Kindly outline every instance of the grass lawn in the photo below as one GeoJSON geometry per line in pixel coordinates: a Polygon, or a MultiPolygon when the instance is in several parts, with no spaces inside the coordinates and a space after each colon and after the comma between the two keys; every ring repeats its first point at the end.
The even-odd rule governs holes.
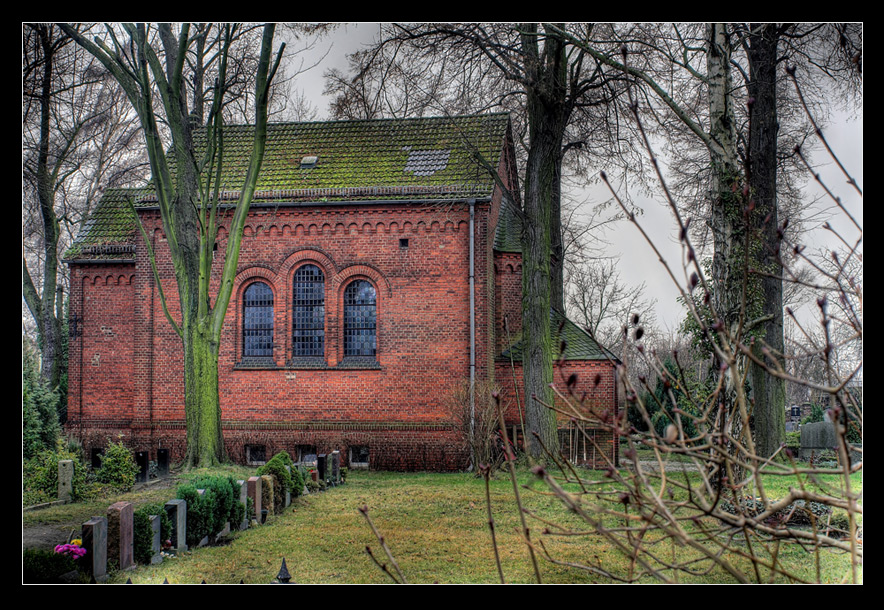
{"type": "MultiPolygon", "coordinates": [[[[159,583],[166,579],[173,583],[268,583],[275,577],[284,556],[294,581],[305,583],[383,583],[392,581],[371,560],[364,549],[368,545],[382,563],[389,563],[358,508],[365,505],[409,583],[499,583],[487,520],[484,482],[468,474],[382,473],[355,471],[347,485],[298,499],[284,514],[272,517],[268,525],[234,534],[228,545],[199,549],[163,563],[113,575],[111,582],[159,583]]],[[[614,572],[626,573],[628,562],[596,533],[580,536],[553,535],[547,522],[561,523],[579,532],[587,528],[524,470],[518,476],[531,490],[522,490],[523,503],[530,514],[531,539],[542,544],[556,560],[602,566],[614,572]]],[[[501,474],[491,483],[491,499],[503,572],[507,582],[534,582],[534,573],[526,546],[520,540],[518,515],[509,478],[501,474]]],[[[793,545],[780,545],[778,561],[800,571],[802,579],[816,580],[817,568],[823,582],[842,582],[850,576],[849,556],[831,551],[821,553],[818,567],[813,554],[793,545]]],[[[544,583],[609,582],[589,572],[537,558],[544,583]]],[[[679,580],[693,582],[734,582],[733,577],[717,568],[707,571],[698,563],[697,574],[679,580]]],[[[690,552],[666,542],[653,549],[660,556],[685,560],[690,552]]],[[[732,562],[752,579],[750,564],[735,555],[732,562]]],[[[785,489],[780,480],[770,486],[785,489]]],[[[861,486],[859,474],[854,484],[861,486]]]]}

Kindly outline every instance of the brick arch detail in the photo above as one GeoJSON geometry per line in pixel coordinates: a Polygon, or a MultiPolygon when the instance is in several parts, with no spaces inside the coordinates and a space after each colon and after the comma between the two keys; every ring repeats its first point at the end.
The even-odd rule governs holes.
{"type": "Polygon", "coordinates": [[[278,321],[285,316],[280,316],[279,307],[285,304],[280,302],[280,283],[278,275],[270,269],[262,266],[251,266],[239,272],[234,279],[234,298],[235,346],[234,357],[237,362],[242,357],[244,348],[243,329],[243,303],[244,293],[248,286],[259,281],[268,285],[272,289],[274,300],[274,343],[278,342],[276,337],[278,321]]]}
{"type": "Polygon", "coordinates": [[[384,288],[386,297],[392,297],[392,288],[388,280],[382,273],[372,266],[365,263],[355,263],[340,270],[331,280],[331,287],[335,294],[341,293],[344,285],[357,278],[362,278],[370,280],[375,286],[376,289],[384,288]]]}

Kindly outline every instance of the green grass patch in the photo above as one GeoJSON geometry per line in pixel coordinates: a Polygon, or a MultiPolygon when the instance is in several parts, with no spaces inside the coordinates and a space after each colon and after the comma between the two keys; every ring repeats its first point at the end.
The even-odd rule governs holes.
{"type": "MultiPolygon", "coordinates": [[[[366,545],[383,564],[389,562],[358,508],[363,505],[386,541],[409,583],[493,583],[499,581],[487,521],[484,482],[468,474],[382,473],[353,471],[347,485],[299,498],[284,514],[270,518],[269,525],[234,534],[229,545],[199,549],[155,566],[146,566],[113,577],[112,582],[160,583],[165,579],[173,583],[268,583],[275,577],[284,556],[294,581],[305,583],[375,583],[392,582],[367,556],[366,545]]],[[[524,469],[519,474],[524,505],[528,512],[532,541],[542,545],[557,562],[600,566],[620,574],[628,573],[630,561],[597,534],[563,535],[552,523],[577,531],[587,531],[587,525],[570,512],[524,469]]],[[[534,571],[519,530],[519,520],[510,480],[501,473],[491,484],[491,499],[502,566],[506,582],[534,582],[534,571]]],[[[822,552],[818,566],[814,555],[796,545],[781,545],[778,562],[800,572],[802,579],[840,582],[850,574],[849,557],[840,552],[822,552]]],[[[553,583],[609,582],[596,574],[543,559],[538,545],[538,560],[543,581],[553,583]]],[[[679,575],[682,582],[734,582],[734,578],[719,568],[698,569],[694,575],[679,575]]],[[[652,548],[657,556],[684,562],[697,554],[666,541],[652,548]]],[[[752,567],[736,553],[731,562],[752,579],[752,567]]],[[[767,488],[780,490],[781,476],[767,488]]],[[[575,494],[579,488],[569,484],[568,490],[575,494]]]]}

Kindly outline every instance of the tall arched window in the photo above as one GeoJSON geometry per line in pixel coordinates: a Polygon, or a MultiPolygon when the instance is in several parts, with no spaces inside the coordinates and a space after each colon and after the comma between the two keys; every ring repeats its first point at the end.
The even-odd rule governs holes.
{"type": "Polygon", "coordinates": [[[246,288],[243,300],[243,357],[273,357],[273,310],[274,302],[273,293],[269,286],[262,282],[255,282],[246,288]]]}
{"type": "Polygon", "coordinates": [[[365,280],[356,280],[347,286],[344,293],[344,356],[375,356],[377,351],[376,330],[376,292],[371,283],[365,280]]]}
{"type": "Polygon", "coordinates": [[[317,265],[307,264],[296,270],[294,277],[293,315],[293,357],[324,357],[324,348],[325,312],[324,275],[317,265]]]}

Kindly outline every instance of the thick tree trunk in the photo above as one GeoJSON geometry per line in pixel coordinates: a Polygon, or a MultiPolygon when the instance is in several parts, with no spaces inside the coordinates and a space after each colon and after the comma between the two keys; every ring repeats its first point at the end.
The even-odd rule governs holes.
{"type": "MultiPolygon", "coordinates": [[[[748,169],[748,179],[755,206],[753,214],[753,238],[760,242],[754,267],[765,274],[752,282],[760,289],[761,315],[765,320],[752,351],[760,360],[774,363],[774,359],[784,368],[782,265],[779,256],[777,192],[777,136],[778,126],[776,80],[778,29],[776,24],[752,24],[749,39],[748,55],[750,72],[748,93],[750,98],[748,169]],[[763,344],[769,348],[769,356],[765,357],[760,350],[763,344]]],[[[753,362],[750,366],[750,381],[754,403],[754,427],[756,450],[761,457],[769,457],[779,450],[785,439],[785,381],[769,374],[765,367],[753,362]]]]}
{"type": "Polygon", "coordinates": [[[551,263],[550,259],[551,229],[549,220],[550,190],[549,177],[544,181],[544,165],[549,160],[534,145],[529,156],[525,187],[525,224],[522,237],[523,251],[523,274],[522,324],[525,348],[523,355],[523,369],[525,389],[525,400],[528,431],[526,438],[529,451],[534,457],[543,457],[543,446],[552,452],[557,451],[558,445],[555,412],[545,407],[552,402],[552,393],[549,386],[553,379],[553,351],[550,322],[551,294],[551,263]],[[538,435],[544,446],[534,442],[533,434],[538,435]]]}
{"type": "Polygon", "coordinates": [[[218,343],[199,327],[206,328],[204,324],[190,324],[183,341],[184,357],[185,412],[187,425],[187,448],[185,464],[189,467],[215,465],[227,461],[227,457],[222,434],[218,379],[218,343]]]}
{"type": "Polygon", "coordinates": [[[525,59],[527,110],[530,141],[525,178],[524,221],[522,229],[523,273],[523,331],[525,348],[523,358],[528,449],[533,457],[544,457],[544,448],[555,456],[559,449],[555,412],[546,407],[553,403],[552,383],[555,348],[552,344],[550,321],[551,308],[561,297],[561,286],[554,287],[558,273],[553,261],[555,244],[562,245],[559,212],[562,139],[570,110],[567,99],[567,61],[564,42],[555,36],[547,36],[541,53],[539,46],[536,25],[523,25],[522,48],[525,59]],[[534,434],[541,440],[542,446],[533,439],[534,434]]]}

